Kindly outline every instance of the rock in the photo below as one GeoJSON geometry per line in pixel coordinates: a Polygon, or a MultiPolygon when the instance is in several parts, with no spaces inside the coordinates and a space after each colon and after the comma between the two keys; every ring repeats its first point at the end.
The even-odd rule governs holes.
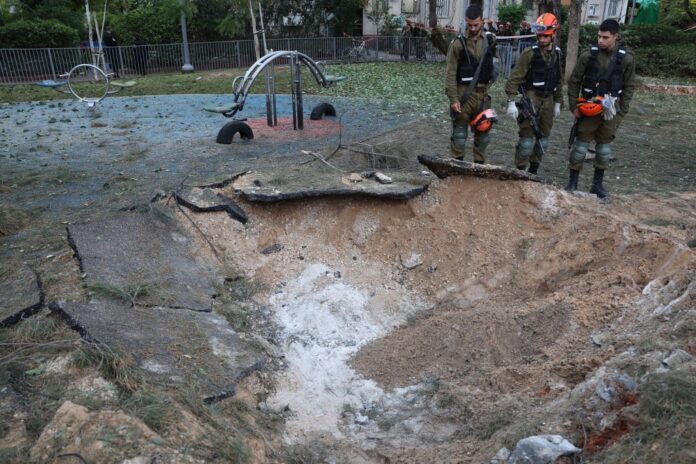
{"type": "MultiPolygon", "coordinates": [[[[286,178],[279,184],[272,173],[250,173],[234,182],[234,188],[245,200],[256,202],[275,202],[307,198],[346,197],[364,197],[406,200],[413,198],[427,190],[431,179],[413,179],[385,184],[377,182],[352,182],[349,175],[338,177],[333,173],[294,173],[286,178]],[[260,177],[264,182],[255,183],[260,177]]],[[[354,173],[357,177],[363,178],[360,174],[354,173]]]]}
{"type": "Polygon", "coordinates": [[[693,356],[689,353],[681,349],[677,349],[664,359],[662,361],[663,366],[673,369],[677,367],[692,360],[693,356]]]}
{"type": "Polygon", "coordinates": [[[130,457],[126,454],[136,448],[140,454],[153,454],[159,452],[166,454],[173,453],[174,450],[164,448],[155,444],[163,441],[161,437],[153,431],[139,419],[128,415],[120,411],[103,410],[91,412],[85,407],[66,401],[59,408],[51,421],[44,429],[30,452],[31,458],[37,462],[55,462],[50,459],[57,454],[79,453],[86,462],[119,462],[130,457]],[[103,438],[110,437],[109,441],[103,438]]]}
{"type": "Polygon", "coordinates": [[[595,332],[591,332],[590,339],[595,346],[600,347],[602,346],[602,344],[604,337],[601,333],[595,331],[595,332]]]}
{"type": "Polygon", "coordinates": [[[518,442],[513,452],[508,459],[507,464],[552,464],[560,457],[574,455],[582,451],[560,435],[540,435],[524,438],[518,442]]]}
{"type": "Polygon", "coordinates": [[[367,425],[369,422],[369,418],[366,416],[359,413],[356,413],[354,420],[354,423],[358,425],[367,425]]]}
{"type": "Polygon", "coordinates": [[[267,255],[275,253],[282,251],[284,247],[281,243],[276,243],[272,245],[265,248],[261,250],[261,254],[267,255]]]}
{"type": "Polygon", "coordinates": [[[165,218],[159,218],[149,214],[125,214],[108,219],[81,224],[68,225],[68,240],[76,253],[86,277],[86,284],[97,297],[135,300],[124,303],[148,306],[164,306],[208,312],[212,310],[212,301],[217,292],[214,283],[221,281],[212,266],[196,255],[192,238],[185,235],[165,218]]]}
{"type": "Polygon", "coordinates": [[[244,224],[249,220],[246,213],[231,199],[208,188],[202,188],[195,187],[188,189],[184,189],[175,193],[175,196],[178,203],[190,209],[195,212],[213,212],[222,211],[227,213],[230,217],[239,221],[244,224]]]}
{"type": "Polygon", "coordinates": [[[511,454],[509,450],[507,448],[503,447],[497,452],[495,456],[491,459],[490,464],[506,464],[511,454]]]}
{"type": "Polygon", "coordinates": [[[600,379],[597,383],[595,389],[597,395],[604,401],[611,403],[618,399],[622,393],[636,391],[638,385],[629,375],[622,373],[621,374],[606,376],[600,379]]]}
{"type": "Polygon", "coordinates": [[[230,326],[227,320],[218,314],[169,308],[123,308],[109,302],[93,301],[88,304],[65,302],[51,303],[50,308],[86,339],[107,346],[114,351],[128,354],[138,366],[145,377],[156,383],[196,385],[205,399],[214,400],[232,396],[239,381],[262,366],[265,359],[253,344],[241,338],[230,326]]]}
{"type": "Polygon", "coordinates": [[[378,182],[382,184],[389,184],[393,183],[393,182],[392,178],[378,171],[375,173],[375,177],[378,182]]]}
{"type": "Polygon", "coordinates": [[[363,178],[360,174],[356,173],[352,173],[348,176],[348,180],[353,183],[361,182],[363,179],[363,178]]]}
{"type": "Polygon", "coordinates": [[[22,319],[30,316],[38,311],[43,305],[44,299],[44,295],[39,278],[34,271],[24,265],[12,267],[13,271],[0,274],[0,327],[8,326],[17,323],[22,319]]]}
{"type": "Polygon", "coordinates": [[[409,258],[405,259],[400,256],[401,263],[406,269],[410,270],[415,268],[422,264],[423,262],[420,255],[415,253],[412,253],[409,258]]]}
{"type": "Polygon", "coordinates": [[[445,178],[451,176],[456,176],[469,175],[479,177],[492,178],[502,180],[527,180],[537,182],[542,182],[543,180],[540,176],[512,168],[509,168],[487,164],[479,164],[458,160],[451,158],[440,158],[428,155],[418,155],[418,161],[426,166],[440,178],[445,178]]]}

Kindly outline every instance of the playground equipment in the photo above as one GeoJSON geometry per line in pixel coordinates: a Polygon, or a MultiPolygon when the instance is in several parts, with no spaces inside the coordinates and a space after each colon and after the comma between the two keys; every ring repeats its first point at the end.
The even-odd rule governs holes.
{"type": "Polygon", "coordinates": [[[36,83],[42,87],[52,88],[63,93],[70,94],[79,101],[87,103],[88,107],[92,107],[102,100],[108,95],[118,92],[124,88],[135,86],[135,81],[119,82],[114,82],[109,79],[109,74],[105,73],[101,67],[93,64],[83,63],[75,66],[68,72],[59,76],[64,80],[59,81],[51,80],[44,80],[36,83]],[[98,86],[99,86],[93,96],[80,95],[74,85],[78,82],[84,82],[89,81],[98,86]]]}
{"type": "Polygon", "coordinates": [[[125,88],[134,86],[136,82],[132,80],[124,82],[116,82],[109,80],[113,73],[106,73],[107,66],[104,51],[102,45],[102,39],[105,23],[108,0],[104,1],[103,17],[100,28],[96,14],[92,15],[89,8],[89,0],[85,0],[85,13],[87,22],[90,48],[93,63],[84,63],[76,65],[66,73],[60,75],[61,81],[47,80],[37,82],[38,86],[50,88],[63,93],[70,94],[79,101],[86,103],[91,108],[110,94],[116,93],[125,88]],[[77,82],[91,82],[98,86],[93,96],[81,95],[74,86],[77,82]],[[92,39],[92,21],[94,21],[97,38],[98,48],[95,48],[92,39]]]}
{"type": "MultiPolygon", "coordinates": [[[[328,75],[323,72],[321,65],[308,56],[297,51],[271,51],[254,63],[243,76],[237,76],[233,81],[233,102],[227,106],[205,108],[206,111],[219,113],[226,117],[233,117],[243,109],[250,90],[254,82],[263,70],[265,79],[266,112],[267,124],[271,127],[277,126],[277,116],[275,74],[275,65],[278,60],[288,60],[292,80],[291,87],[293,130],[304,129],[302,74],[300,69],[303,64],[307,67],[319,85],[326,88],[337,82],[345,79],[345,77],[328,75]]],[[[253,139],[253,130],[242,120],[235,120],[228,123],[219,131],[216,141],[222,144],[230,144],[235,134],[239,133],[241,138],[248,139],[253,139]]],[[[324,115],[335,116],[336,112],[333,106],[327,103],[321,103],[314,108],[309,119],[320,120],[324,115]]]]}

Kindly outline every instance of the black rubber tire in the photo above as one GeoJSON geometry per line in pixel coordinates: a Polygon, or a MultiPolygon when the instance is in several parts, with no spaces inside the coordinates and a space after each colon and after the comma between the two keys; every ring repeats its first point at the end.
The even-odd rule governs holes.
{"type": "Polygon", "coordinates": [[[223,144],[231,144],[232,141],[235,134],[239,133],[240,139],[250,140],[254,138],[253,132],[250,126],[243,122],[239,121],[231,121],[221,128],[216,139],[216,143],[223,144]]]}
{"type": "Polygon", "coordinates": [[[321,103],[316,106],[313,109],[310,116],[310,120],[321,120],[324,115],[336,117],[336,110],[331,104],[327,103],[321,103]]]}

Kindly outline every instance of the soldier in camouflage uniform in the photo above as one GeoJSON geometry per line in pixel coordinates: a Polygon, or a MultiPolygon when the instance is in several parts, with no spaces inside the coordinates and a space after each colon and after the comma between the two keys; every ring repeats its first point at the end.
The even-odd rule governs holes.
{"type": "MultiPolygon", "coordinates": [[[[450,108],[453,118],[453,131],[450,145],[452,157],[458,159],[463,159],[469,124],[489,103],[488,90],[494,79],[493,57],[495,53],[495,35],[483,32],[482,9],[477,5],[470,5],[465,12],[467,29],[451,42],[448,49],[445,82],[445,91],[450,103],[450,108]],[[471,85],[475,86],[470,92],[469,96],[463,104],[460,101],[471,85]],[[482,59],[481,69],[475,83],[473,78],[482,59]]],[[[490,140],[490,132],[481,132],[474,130],[474,162],[479,163],[485,163],[485,152],[490,140]]]]}
{"type": "Polygon", "coordinates": [[[570,173],[566,190],[571,191],[577,190],[578,179],[590,142],[595,141],[594,177],[590,191],[602,199],[609,195],[603,185],[603,178],[611,156],[611,143],[622,120],[628,112],[636,85],[634,55],[618,43],[619,25],[615,20],[605,20],[599,27],[597,45],[582,53],[568,81],[568,92],[569,108],[577,119],[577,136],[571,152],[569,165],[570,173]]]}
{"type": "Polygon", "coordinates": [[[537,35],[537,44],[523,51],[505,86],[508,102],[507,114],[519,122],[519,139],[515,154],[515,166],[522,171],[529,165],[529,172],[536,175],[544,153],[547,149],[554,118],[560,115],[562,98],[561,57],[560,48],[554,46],[553,38],[559,27],[558,19],[551,13],[545,13],[540,16],[531,28],[537,35]],[[514,99],[520,90],[531,100],[536,111],[536,119],[542,136],[535,142],[535,135],[530,118],[520,116],[514,99]]]}

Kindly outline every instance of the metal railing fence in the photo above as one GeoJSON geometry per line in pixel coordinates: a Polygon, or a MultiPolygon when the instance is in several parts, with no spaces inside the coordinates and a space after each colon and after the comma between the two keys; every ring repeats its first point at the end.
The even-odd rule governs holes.
{"type": "MultiPolygon", "coordinates": [[[[424,37],[377,36],[359,39],[349,37],[289,38],[267,39],[268,48],[276,50],[297,50],[319,61],[335,62],[420,60],[429,61],[441,61],[446,58],[424,37]]],[[[60,76],[79,64],[92,63],[92,52],[86,47],[69,48],[0,49],[0,84],[34,83],[43,80],[61,80],[60,76]]],[[[158,44],[160,45],[110,47],[105,49],[105,59],[109,71],[115,72],[121,77],[132,77],[148,73],[168,73],[180,71],[183,65],[182,44],[158,44]]],[[[254,43],[251,39],[237,41],[203,42],[189,44],[191,62],[196,70],[205,71],[248,67],[255,62],[254,43]]],[[[521,50],[526,46],[523,42],[499,41],[498,45],[501,75],[508,74],[521,50]]]]}

